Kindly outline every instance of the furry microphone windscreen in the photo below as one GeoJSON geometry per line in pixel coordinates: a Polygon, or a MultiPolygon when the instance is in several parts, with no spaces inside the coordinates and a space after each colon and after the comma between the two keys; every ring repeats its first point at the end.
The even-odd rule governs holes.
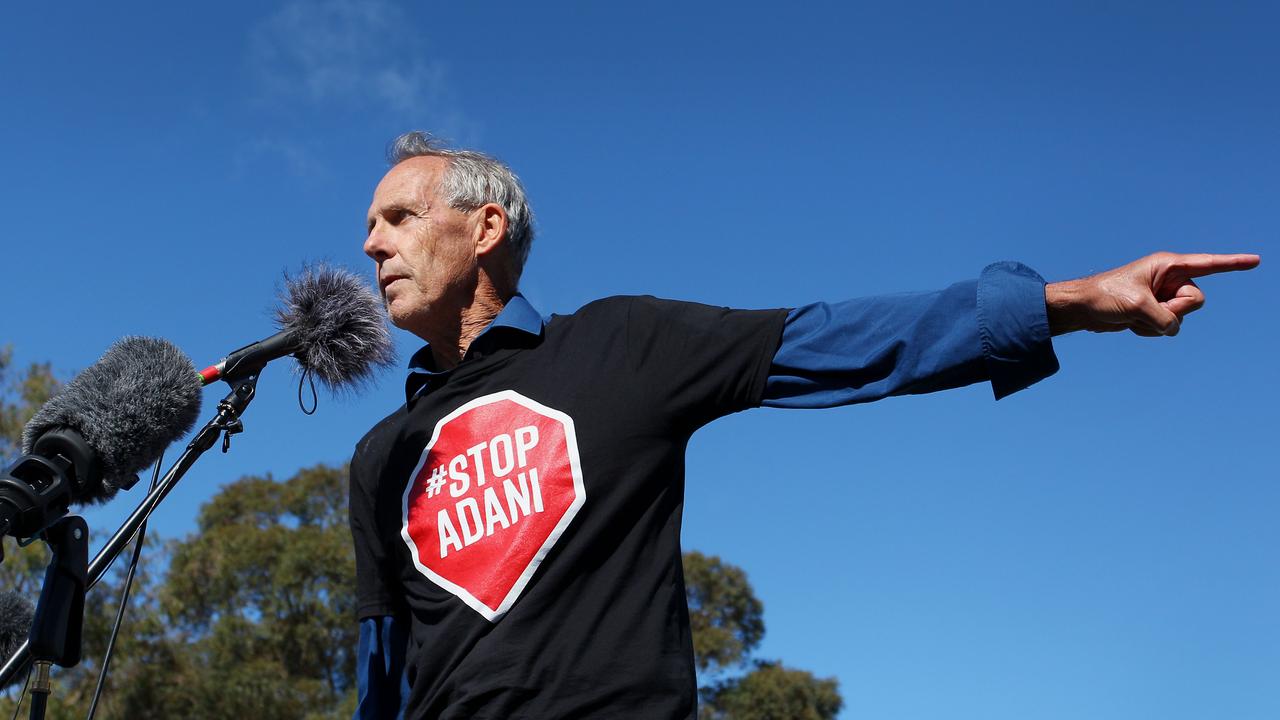
{"type": "Polygon", "coordinates": [[[31,601],[21,594],[11,591],[0,593],[0,665],[8,660],[28,637],[32,626],[35,608],[31,601]]]}
{"type": "Polygon", "coordinates": [[[81,495],[71,500],[82,503],[101,503],[110,500],[120,488],[130,486],[136,473],[154,463],[169,444],[181,437],[193,427],[201,405],[201,381],[192,362],[172,344],[159,338],[126,337],[109,348],[99,361],[82,371],[40,409],[23,430],[23,452],[29,453],[40,436],[53,429],[66,427],[80,434],[97,455],[104,471],[101,486],[82,488],[81,495]]]}
{"type": "Polygon", "coordinates": [[[377,368],[390,366],[394,361],[394,353],[380,298],[355,273],[323,265],[305,266],[297,276],[285,276],[285,289],[275,318],[280,329],[290,331],[299,348],[295,355],[303,371],[310,371],[332,391],[347,387],[358,387],[368,382],[377,368]]]}

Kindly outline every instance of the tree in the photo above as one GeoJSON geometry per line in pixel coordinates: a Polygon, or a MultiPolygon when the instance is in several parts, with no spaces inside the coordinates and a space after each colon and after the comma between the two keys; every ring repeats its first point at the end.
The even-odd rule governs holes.
{"type": "MultiPolygon", "coordinates": [[[[12,376],[12,349],[7,346],[0,349],[0,462],[6,467],[20,455],[22,431],[27,422],[60,385],[53,375],[49,364],[31,364],[17,377],[12,376]]],[[[49,559],[49,553],[44,543],[34,543],[20,548],[13,539],[6,536],[0,538],[0,547],[3,551],[4,560],[0,567],[0,591],[13,591],[34,600],[42,584],[44,571],[49,559]]],[[[14,700],[10,697],[0,704],[0,713],[11,713],[14,700]]],[[[17,686],[5,689],[13,697],[21,687],[21,680],[17,680],[17,686]]],[[[56,711],[49,716],[56,717],[56,711]]],[[[8,658],[0,658],[1,663],[8,658]]]]}
{"type": "MultiPolygon", "coordinates": [[[[32,364],[17,377],[11,377],[12,349],[3,346],[0,350],[0,462],[5,468],[20,455],[22,430],[33,414],[60,386],[48,364],[32,364]]],[[[40,590],[44,569],[48,562],[48,552],[44,543],[36,543],[20,548],[11,538],[3,537],[0,541],[5,560],[0,566],[0,591],[14,591],[32,598],[40,590]]]]}
{"type": "Polygon", "coordinates": [[[703,673],[714,673],[746,662],[749,654],[764,636],[763,605],[754,594],[743,571],[738,567],[722,562],[719,557],[705,555],[696,551],[686,551],[683,556],[686,591],[697,669],[703,673]]]}
{"type": "MultiPolygon", "coordinates": [[[[35,412],[60,386],[48,364],[32,364],[17,377],[12,377],[12,349],[6,346],[0,349],[0,461],[5,468],[20,455],[22,430],[35,412]]],[[[14,591],[30,596],[38,592],[48,560],[48,552],[43,543],[35,543],[21,549],[10,537],[1,538],[4,561],[0,566],[0,590],[14,591]]]]}
{"type": "Polygon", "coordinates": [[[267,477],[246,477],[226,486],[201,509],[197,531],[173,546],[167,577],[159,595],[161,613],[170,625],[169,636],[184,640],[180,649],[158,637],[151,647],[176,666],[176,677],[162,685],[144,682],[119,685],[119,717],[144,717],[148,708],[165,707],[157,716],[195,716],[212,719],[242,720],[246,717],[303,718],[351,717],[358,631],[354,610],[354,557],[346,521],[346,469],[321,465],[305,469],[282,483],[267,477]]]}
{"type": "Polygon", "coordinates": [[[754,593],[743,570],[716,557],[689,550],[683,555],[686,589],[696,662],[701,678],[699,719],[704,720],[832,720],[843,705],[836,679],[820,679],[805,671],[786,668],[780,662],[760,661],[749,663],[750,656],[764,636],[763,605],[754,593]],[[732,668],[750,665],[753,669],[741,676],[727,675],[732,668]]]}
{"type": "MultiPolygon", "coordinates": [[[[354,612],[354,559],[346,523],[346,469],[318,465],[302,470],[285,482],[250,476],[226,485],[201,508],[196,531],[180,541],[149,542],[142,573],[137,577],[97,715],[100,720],[190,717],[209,720],[350,718],[354,709],[354,655],[359,634],[354,612]],[[158,580],[148,568],[167,565],[167,571],[158,580]]],[[[77,667],[54,672],[59,684],[51,699],[49,719],[82,718],[88,706],[118,602],[122,561],[111,577],[88,595],[85,623],[85,660],[77,667]]],[[[12,712],[12,704],[0,704],[0,712],[12,712]]]]}
{"type": "Polygon", "coordinates": [[[7,462],[16,458],[20,449],[22,429],[34,414],[60,386],[48,363],[30,365],[21,376],[12,380],[8,379],[12,361],[12,348],[7,346],[0,349],[0,458],[7,462]]]}
{"type": "Polygon", "coordinates": [[[829,720],[835,717],[843,705],[835,679],[818,679],[809,672],[787,668],[776,662],[759,662],[753,670],[744,676],[723,682],[703,691],[704,702],[699,715],[702,720],[829,720]]]}

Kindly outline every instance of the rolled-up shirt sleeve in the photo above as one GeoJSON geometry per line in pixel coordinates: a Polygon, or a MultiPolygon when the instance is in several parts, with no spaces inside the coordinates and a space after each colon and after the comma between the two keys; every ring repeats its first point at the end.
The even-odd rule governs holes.
{"type": "Polygon", "coordinates": [[[978,325],[994,395],[997,400],[1023,389],[1056,372],[1060,366],[1053,350],[1045,300],[1045,280],[1031,268],[1016,262],[1006,261],[988,265],[980,277],[977,290],[977,307],[978,325]]]}
{"type": "Polygon", "coordinates": [[[1045,280],[1033,270],[1017,262],[997,262],[986,267],[977,280],[959,282],[939,291],[874,296],[833,303],[820,302],[796,308],[788,313],[778,349],[774,356],[761,405],[773,407],[824,408],[872,401],[891,396],[932,392],[990,380],[997,401],[1058,371],[1059,365],[1053,350],[1044,297],[1045,280]]]}

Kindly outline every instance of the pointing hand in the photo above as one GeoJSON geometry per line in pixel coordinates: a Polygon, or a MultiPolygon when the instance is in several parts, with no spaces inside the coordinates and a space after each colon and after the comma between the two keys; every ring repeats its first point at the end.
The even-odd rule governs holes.
{"type": "Polygon", "coordinates": [[[1205,295],[1196,284],[1194,278],[1222,272],[1252,269],[1260,263],[1260,256],[1251,254],[1184,254],[1158,252],[1123,266],[1082,279],[1046,285],[1046,304],[1051,333],[1057,335],[1077,330],[1112,332],[1128,329],[1141,336],[1173,336],[1179,332],[1182,317],[1204,305],[1205,295]]]}

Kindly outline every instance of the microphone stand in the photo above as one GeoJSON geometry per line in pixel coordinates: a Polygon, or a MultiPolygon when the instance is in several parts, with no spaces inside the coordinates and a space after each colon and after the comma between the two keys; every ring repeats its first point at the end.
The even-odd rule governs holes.
{"type": "Polygon", "coordinates": [[[72,667],[80,662],[82,647],[82,630],[88,556],[88,527],[82,516],[71,515],[61,518],[42,532],[53,553],[47,570],[28,643],[35,666],[35,676],[31,685],[30,720],[43,720],[51,691],[50,666],[72,667]]]}
{"type": "MultiPolygon", "coordinates": [[[[89,564],[87,570],[87,582],[79,591],[79,615],[82,621],[84,591],[96,585],[149,516],[202,454],[214,446],[220,434],[223,438],[222,451],[227,452],[230,446],[230,437],[244,430],[240,417],[255,395],[260,367],[250,372],[244,372],[236,379],[226,379],[232,389],[219,403],[217,413],[194,437],[160,482],[149,492],[89,564]]],[[[0,668],[0,687],[6,687],[12,679],[28,668],[32,658],[32,639],[28,638],[0,668]]],[[[79,660],[79,638],[76,632],[74,661],[62,667],[74,666],[79,660]]],[[[34,703],[37,696],[33,696],[32,719],[36,719],[34,703]]],[[[47,538],[57,523],[44,533],[47,538]]],[[[58,560],[57,548],[51,568],[58,560]]],[[[41,607],[46,602],[42,590],[41,607]]],[[[47,675],[47,664],[42,674],[47,675]]],[[[33,638],[37,631],[33,625],[33,638]]]]}

